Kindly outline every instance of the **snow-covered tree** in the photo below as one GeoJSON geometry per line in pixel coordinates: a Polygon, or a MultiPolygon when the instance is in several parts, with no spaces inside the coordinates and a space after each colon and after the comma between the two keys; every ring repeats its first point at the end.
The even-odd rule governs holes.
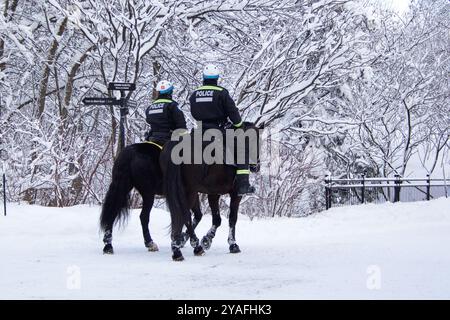
{"type": "Polygon", "coordinates": [[[175,95],[192,128],[193,122],[189,114],[188,97],[200,83],[202,66],[210,61],[222,68],[221,84],[231,92],[245,119],[265,126],[269,157],[261,159],[268,169],[253,177],[259,192],[244,203],[242,212],[252,215],[300,215],[318,210],[323,203],[320,183],[326,173],[349,176],[363,172],[373,176],[388,176],[395,173],[406,174],[412,159],[419,158],[428,173],[437,172],[449,155],[449,28],[449,2],[442,0],[413,1],[408,12],[403,15],[374,6],[374,1],[352,0],[209,0],[205,1],[83,0],[58,0],[36,1],[5,0],[0,3],[0,137],[2,158],[8,166],[8,192],[11,199],[56,206],[102,202],[110,177],[112,165],[119,149],[118,132],[119,112],[116,108],[84,106],[81,100],[87,96],[112,96],[106,85],[113,81],[136,82],[137,90],[130,95],[139,105],[128,114],[126,143],[140,142],[146,129],[143,112],[152,99],[155,83],[165,77],[175,82],[175,95]]]}

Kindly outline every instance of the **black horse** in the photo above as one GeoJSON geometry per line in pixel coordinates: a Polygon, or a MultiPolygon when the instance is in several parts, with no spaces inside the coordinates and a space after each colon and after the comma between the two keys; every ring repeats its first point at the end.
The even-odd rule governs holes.
{"type": "MultiPolygon", "coordinates": [[[[113,254],[112,237],[112,231],[115,223],[121,223],[125,221],[129,214],[129,194],[133,187],[139,192],[143,200],[143,206],[140,214],[140,218],[145,245],[149,251],[158,251],[158,247],[151,237],[148,226],[149,224],[150,212],[153,206],[155,195],[163,195],[163,179],[159,161],[161,151],[161,147],[150,142],[146,142],[127,146],[120,153],[114,163],[112,174],[112,181],[107,192],[102,208],[100,219],[100,223],[101,229],[104,233],[103,241],[105,245],[103,251],[106,254],[113,254]]],[[[199,203],[197,197],[192,206],[195,221],[199,222],[202,216],[199,203]]],[[[192,243],[195,239],[192,226],[188,225],[188,233],[192,243]]],[[[197,254],[203,254],[202,249],[196,248],[197,254]]]]}
{"type": "MultiPolygon", "coordinates": [[[[238,195],[234,187],[234,183],[236,172],[236,167],[224,164],[212,164],[207,166],[207,170],[205,164],[174,164],[171,159],[171,152],[177,142],[170,141],[161,153],[161,165],[164,175],[164,186],[171,217],[172,254],[172,259],[176,261],[181,261],[184,259],[180,249],[183,245],[185,238],[182,232],[183,225],[191,225],[191,215],[189,210],[198,200],[198,193],[208,194],[209,204],[211,208],[213,217],[213,225],[207,233],[202,239],[202,247],[208,250],[217,229],[221,223],[219,208],[219,201],[220,195],[229,194],[230,198],[229,233],[228,239],[229,249],[230,253],[239,253],[240,249],[235,238],[235,230],[238,214],[239,205],[242,197],[238,195]]],[[[242,127],[244,131],[251,130],[256,130],[256,136],[259,137],[259,129],[252,123],[248,122],[244,122],[242,127]]],[[[252,171],[256,171],[259,166],[255,165],[252,171]]],[[[193,231],[189,233],[196,235],[193,231]]],[[[191,237],[191,246],[193,241],[191,237]]]]}

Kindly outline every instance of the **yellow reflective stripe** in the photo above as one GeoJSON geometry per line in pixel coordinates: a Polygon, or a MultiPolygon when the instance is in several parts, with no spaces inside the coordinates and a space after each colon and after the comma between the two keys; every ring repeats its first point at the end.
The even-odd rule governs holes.
{"type": "Polygon", "coordinates": [[[156,100],[152,103],[171,103],[172,101],[173,100],[165,99],[159,99],[157,100],[156,100]]]}
{"type": "Polygon", "coordinates": [[[236,174],[250,174],[250,170],[246,169],[240,169],[242,170],[238,170],[237,169],[236,174]]]}
{"type": "Polygon", "coordinates": [[[240,122],[237,124],[233,124],[234,127],[238,128],[242,126],[243,122],[242,120],[241,122],[240,122]]]}
{"type": "Polygon", "coordinates": [[[143,141],[146,143],[151,144],[156,146],[162,150],[164,148],[162,146],[154,142],[150,141],[143,141]]]}
{"type": "Polygon", "coordinates": [[[200,87],[196,90],[210,90],[223,91],[223,88],[222,88],[215,86],[207,85],[205,85],[200,87]]]}

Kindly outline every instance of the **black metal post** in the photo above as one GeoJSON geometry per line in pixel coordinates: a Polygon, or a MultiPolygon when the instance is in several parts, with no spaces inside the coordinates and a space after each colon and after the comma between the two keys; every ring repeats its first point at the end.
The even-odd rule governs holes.
{"type": "Polygon", "coordinates": [[[362,177],[362,188],[361,203],[364,204],[365,202],[365,175],[363,172],[362,177]]]}
{"type": "Polygon", "coordinates": [[[431,188],[431,181],[430,176],[431,175],[427,174],[427,185],[426,192],[427,200],[429,201],[431,197],[431,192],[430,194],[431,188]]]}
{"type": "Polygon", "coordinates": [[[331,189],[331,176],[328,180],[328,176],[327,174],[325,181],[326,184],[325,189],[325,194],[326,206],[326,210],[330,209],[331,207],[331,198],[332,194],[331,189]]]}
{"type": "Polygon", "coordinates": [[[400,190],[401,188],[400,183],[401,183],[400,179],[400,175],[396,174],[398,175],[395,175],[396,181],[395,179],[394,194],[394,202],[399,202],[400,200],[400,190]]]}
{"type": "Polygon", "coordinates": [[[3,184],[2,182],[3,188],[3,196],[4,212],[4,216],[6,216],[7,215],[6,210],[6,177],[5,173],[3,173],[2,178],[3,184]]]}
{"type": "Polygon", "coordinates": [[[126,104],[125,91],[123,90],[120,91],[121,97],[120,112],[119,133],[119,147],[120,151],[124,148],[125,144],[125,125],[126,117],[128,113],[128,107],[127,109],[126,104]]]}

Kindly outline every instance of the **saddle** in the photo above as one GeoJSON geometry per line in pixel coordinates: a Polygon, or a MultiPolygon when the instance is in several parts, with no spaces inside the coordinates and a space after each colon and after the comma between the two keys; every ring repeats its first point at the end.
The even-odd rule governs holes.
{"type": "MultiPolygon", "coordinates": [[[[203,177],[206,177],[208,174],[209,168],[214,164],[217,162],[213,162],[212,164],[208,164],[204,162],[204,158],[203,157],[205,149],[213,143],[217,143],[216,142],[213,136],[212,141],[203,141],[203,138],[202,141],[201,151],[202,153],[202,162],[201,164],[203,172],[203,177]]],[[[225,135],[223,135],[223,141],[221,141],[222,145],[222,151],[223,153],[221,158],[222,162],[217,163],[231,166],[236,168],[236,161],[234,151],[233,152],[233,161],[232,163],[226,162],[227,157],[226,140],[225,135]]],[[[190,134],[191,138],[191,148],[193,148],[194,138],[194,130],[192,130],[190,134]]],[[[213,159],[216,158],[216,149],[212,149],[212,151],[210,155],[213,159]]]]}

